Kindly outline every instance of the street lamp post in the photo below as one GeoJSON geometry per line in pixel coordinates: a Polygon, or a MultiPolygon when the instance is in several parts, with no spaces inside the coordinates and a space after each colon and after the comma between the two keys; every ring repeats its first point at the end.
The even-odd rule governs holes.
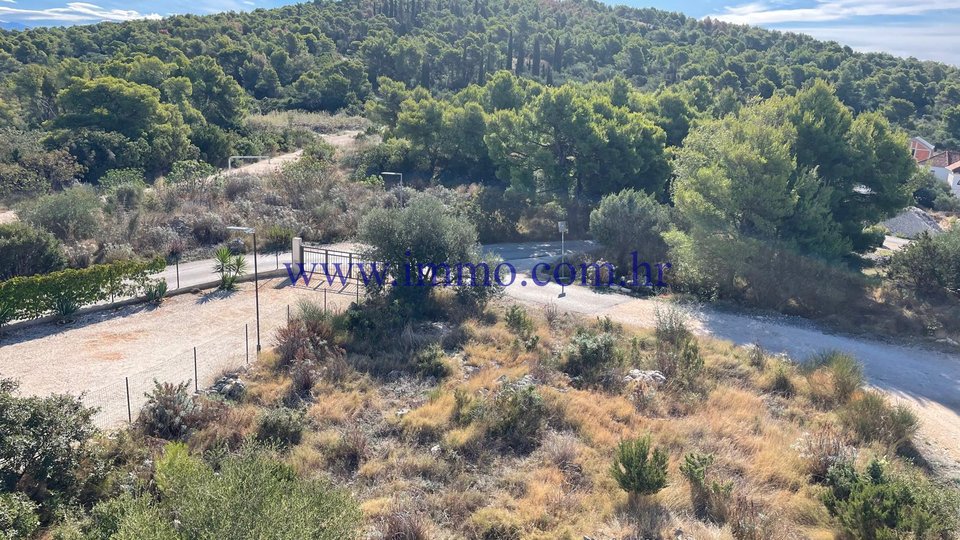
{"type": "MultiPolygon", "coordinates": [[[[566,221],[558,221],[558,228],[561,235],[561,265],[565,267],[565,251],[564,236],[568,229],[566,221]]],[[[565,283],[561,280],[561,292],[559,297],[565,297],[565,283]]]]}
{"type": "Polygon", "coordinates": [[[261,350],[260,327],[259,300],[258,266],[257,259],[257,241],[256,230],[251,227],[238,227],[232,226],[227,228],[228,230],[240,232],[247,234],[252,234],[253,242],[254,275],[255,279],[255,295],[256,317],[256,328],[257,342],[256,349],[258,356],[261,350]]]}
{"type": "Polygon", "coordinates": [[[381,177],[386,176],[395,176],[399,178],[400,194],[400,202],[403,207],[403,174],[399,172],[384,171],[380,173],[381,177]]]}

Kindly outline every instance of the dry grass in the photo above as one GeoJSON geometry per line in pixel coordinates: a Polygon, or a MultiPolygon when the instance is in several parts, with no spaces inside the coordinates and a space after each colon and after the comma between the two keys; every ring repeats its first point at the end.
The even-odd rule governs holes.
{"type": "MultiPolygon", "coordinates": [[[[735,538],[730,525],[705,523],[694,518],[690,487],[678,470],[687,452],[713,453],[712,477],[732,485],[729,509],[740,520],[761,522],[770,538],[830,538],[835,533],[811,471],[811,462],[801,442],[814,430],[837,424],[828,396],[834,393],[829,377],[818,370],[802,373],[794,365],[772,357],[758,363],[752,351],[709,339],[698,340],[706,371],[696,389],[677,394],[668,387],[649,389],[643,400],[638,400],[631,386],[613,390],[573,387],[568,376],[556,370],[573,328],[533,312],[539,343],[529,351],[517,346],[515,337],[501,320],[465,321],[462,345],[446,352],[453,374],[430,387],[409,377],[387,381],[356,373],[338,382],[321,382],[312,393],[307,413],[310,428],[287,458],[299,473],[345,482],[360,500],[368,522],[368,537],[409,526],[434,538],[542,538],[671,537],[680,528],[686,538],[735,538]],[[537,448],[531,453],[503,453],[490,437],[489,426],[469,413],[481,414],[504,384],[532,375],[547,412],[547,427],[537,448]],[[608,473],[617,442],[648,433],[670,456],[667,487],[637,508],[608,473]],[[783,392],[781,379],[788,381],[793,391],[783,392]]],[[[632,368],[652,365],[651,332],[625,328],[617,339],[632,368]]],[[[288,382],[265,367],[248,389],[248,403],[267,404],[282,400],[288,382]]],[[[249,405],[232,412],[233,431],[243,431],[249,405]]]]}

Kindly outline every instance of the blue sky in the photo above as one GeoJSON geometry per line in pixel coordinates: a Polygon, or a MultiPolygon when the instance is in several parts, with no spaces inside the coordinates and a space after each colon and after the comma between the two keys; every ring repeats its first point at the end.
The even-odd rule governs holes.
{"type": "MultiPolygon", "coordinates": [[[[822,39],[834,40],[862,51],[883,51],[898,55],[941,61],[960,66],[960,0],[693,0],[680,3],[661,0],[619,0],[636,7],[646,6],[681,12],[700,18],[708,16],[732,22],[806,33],[822,39]]],[[[116,21],[147,17],[158,17],[181,13],[203,14],[233,10],[250,10],[259,7],[272,7],[295,2],[280,0],[89,0],[81,2],[58,0],[0,0],[0,22],[29,25],[84,24],[105,20],[116,21]]]]}

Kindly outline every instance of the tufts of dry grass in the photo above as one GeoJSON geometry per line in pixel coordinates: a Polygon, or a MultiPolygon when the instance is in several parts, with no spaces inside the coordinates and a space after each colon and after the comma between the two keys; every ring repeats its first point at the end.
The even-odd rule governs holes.
{"type": "MultiPolygon", "coordinates": [[[[310,426],[302,442],[291,450],[287,459],[301,475],[330,478],[347,485],[360,498],[368,523],[367,537],[456,538],[674,538],[679,528],[685,538],[826,538],[835,533],[815,482],[835,454],[852,450],[836,421],[837,391],[834,372],[825,367],[802,371],[789,362],[725,343],[707,339],[696,340],[705,367],[694,387],[647,386],[638,399],[636,385],[577,389],[557,365],[574,330],[571,319],[555,313],[551,324],[541,314],[531,312],[536,345],[518,348],[516,337],[502,320],[489,316],[461,321],[462,332],[443,353],[451,373],[439,382],[415,382],[410,378],[379,380],[358,373],[345,380],[322,380],[315,387],[306,410],[310,426]],[[546,425],[531,452],[505,452],[488,424],[500,391],[521,378],[534,385],[546,412],[546,425]],[[635,505],[609,474],[614,451],[620,440],[648,433],[670,456],[667,488],[635,505]],[[679,471],[685,455],[692,452],[713,456],[710,477],[731,487],[723,500],[725,524],[695,519],[691,486],[679,471]],[[836,437],[814,437],[828,432],[836,437]]],[[[246,404],[230,411],[227,432],[245,432],[253,405],[282,401],[288,382],[268,369],[253,377],[246,404]]],[[[610,328],[627,366],[650,370],[653,364],[650,330],[610,328]]],[[[411,358],[412,352],[390,348],[380,353],[368,350],[369,360],[411,358]]],[[[211,426],[202,441],[218,440],[217,430],[211,426]]]]}

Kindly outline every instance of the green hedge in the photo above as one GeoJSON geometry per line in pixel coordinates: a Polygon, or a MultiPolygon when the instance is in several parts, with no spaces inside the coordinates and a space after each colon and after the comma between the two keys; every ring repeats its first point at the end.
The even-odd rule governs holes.
{"type": "Polygon", "coordinates": [[[150,282],[149,276],[165,269],[165,260],[158,258],[151,261],[121,261],[79,269],[68,269],[47,274],[25,277],[16,277],[0,283],[0,312],[4,306],[11,310],[11,320],[26,320],[56,313],[57,302],[69,301],[78,308],[116,299],[141,295],[150,282]]]}

